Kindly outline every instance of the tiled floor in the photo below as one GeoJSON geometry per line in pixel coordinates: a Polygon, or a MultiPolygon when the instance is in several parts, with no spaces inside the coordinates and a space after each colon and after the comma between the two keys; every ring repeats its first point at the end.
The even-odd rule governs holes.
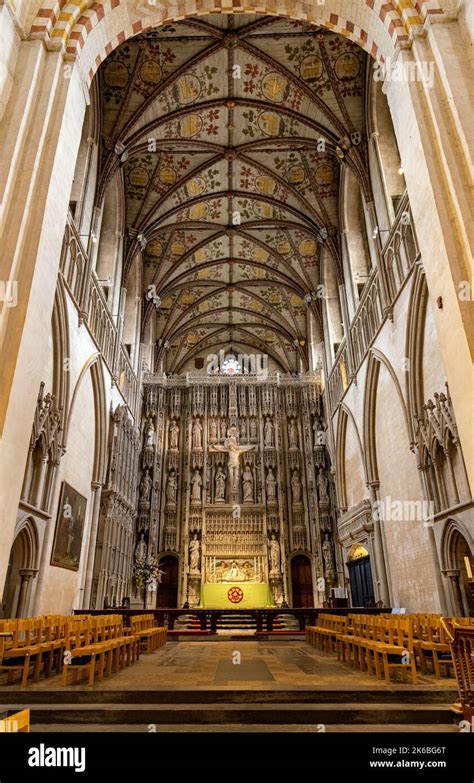
{"type": "MultiPolygon", "coordinates": [[[[269,689],[297,688],[348,689],[386,689],[385,683],[364,672],[354,671],[349,665],[338,662],[335,655],[325,654],[316,650],[302,641],[218,641],[169,642],[153,655],[142,655],[139,662],[103,680],[100,686],[101,690],[133,690],[171,688],[214,688],[225,687],[269,689]]],[[[439,682],[432,676],[418,676],[418,687],[436,691],[456,688],[455,679],[443,677],[439,682]]],[[[53,690],[60,687],[59,677],[54,676],[35,684],[29,684],[28,689],[42,689],[53,690]]],[[[395,674],[393,680],[397,688],[411,690],[411,679],[406,681],[395,674]]],[[[0,691],[9,690],[19,686],[3,686],[0,691]]],[[[88,688],[84,685],[70,687],[88,688]]]]}

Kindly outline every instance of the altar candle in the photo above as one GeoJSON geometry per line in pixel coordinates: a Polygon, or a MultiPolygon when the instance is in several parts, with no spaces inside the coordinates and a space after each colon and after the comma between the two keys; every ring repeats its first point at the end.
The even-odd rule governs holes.
{"type": "Polygon", "coordinates": [[[464,557],[464,558],[467,574],[469,579],[473,579],[473,575],[470,560],[468,556],[464,557]]]}

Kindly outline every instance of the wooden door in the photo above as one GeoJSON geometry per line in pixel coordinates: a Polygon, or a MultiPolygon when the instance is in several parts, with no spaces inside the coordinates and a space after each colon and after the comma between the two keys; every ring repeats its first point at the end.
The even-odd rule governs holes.
{"type": "Polygon", "coordinates": [[[162,558],[159,562],[160,569],[164,571],[163,580],[158,586],[156,608],[177,608],[178,594],[178,561],[176,557],[170,555],[162,558]]]}
{"type": "Polygon", "coordinates": [[[352,604],[353,607],[360,607],[375,606],[375,600],[371,570],[370,557],[366,556],[357,559],[348,563],[352,604]]]}
{"type": "Polygon", "coordinates": [[[311,568],[311,564],[309,558],[303,555],[297,555],[291,560],[291,565],[292,600],[293,608],[297,608],[314,607],[313,587],[311,568]]]}

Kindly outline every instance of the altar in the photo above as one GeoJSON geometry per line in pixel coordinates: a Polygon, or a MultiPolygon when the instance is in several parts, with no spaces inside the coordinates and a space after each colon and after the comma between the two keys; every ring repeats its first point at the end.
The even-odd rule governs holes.
{"type": "Polygon", "coordinates": [[[260,582],[258,583],[247,582],[226,583],[203,583],[201,590],[201,599],[199,607],[201,608],[236,609],[234,610],[273,607],[275,606],[269,584],[260,582]]]}

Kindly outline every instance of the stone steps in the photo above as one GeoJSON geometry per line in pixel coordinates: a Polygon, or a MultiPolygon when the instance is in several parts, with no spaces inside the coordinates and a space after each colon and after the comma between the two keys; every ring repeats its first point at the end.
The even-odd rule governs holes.
{"type": "MultiPolygon", "coordinates": [[[[236,724],[243,727],[247,725],[294,725],[361,724],[365,725],[406,724],[442,724],[448,726],[453,724],[454,717],[449,705],[435,702],[425,704],[381,703],[361,704],[357,702],[306,704],[275,703],[271,704],[237,704],[183,703],[177,704],[137,703],[119,704],[115,703],[87,704],[68,703],[52,704],[29,704],[31,723],[55,725],[79,724],[110,725],[122,724],[133,725],[137,724],[174,725],[190,724],[197,728],[202,725],[236,724]]],[[[9,710],[20,709],[26,705],[10,705],[9,710]]]]}
{"type": "MultiPolygon", "coordinates": [[[[230,723],[228,724],[209,724],[197,726],[193,724],[160,724],[157,728],[157,734],[166,733],[196,732],[203,733],[236,733],[240,732],[251,733],[320,733],[321,729],[315,724],[273,724],[268,726],[261,724],[247,724],[243,726],[230,723]]],[[[385,724],[381,725],[365,724],[328,724],[325,728],[325,733],[429,733],[459,733],[459,729],[455,723],[451,725],[443,724],[407,724],[385,724]]],[[[96,724],[32,724],[30,733],[82,733],[95,732],[99,729],[96,724]]],[[[139,724],[114,724],[100,726],[100,733],[112,733],[121,732],[143,733],[149,731],[148,725],[139,724]]]]}
{"type": "Polygon", "coordinates": [[[449,706],[458,699],[457,691],[453,687],[440,689],[434,692],[432,687],[401,685],[389,689],[382,685],[364,689],[352,688],[290,688],[274,686],[265,689],[234,685],[214,687],[198,686],[191,689],[160,685],[157,689],[140,688],[136,689],[101,688],[97,686],[93,689],[84,684],[79,686],[53,687],[46,689],[42,687],[33,687],[21,692],[16,686],[8,686],[0,690],[0,710],[9,709],[23,701],[26,706],[37,705],[117,705],[139,704],[186,705],[200,704],[225,705],[268,705],[279,704],[300,706],[310,704],[318,705],[333,704],[343,709],[345,704],[372,705],[403,705],[408,709],[417,705],[428,705],[433,703],[449,706]]]}

